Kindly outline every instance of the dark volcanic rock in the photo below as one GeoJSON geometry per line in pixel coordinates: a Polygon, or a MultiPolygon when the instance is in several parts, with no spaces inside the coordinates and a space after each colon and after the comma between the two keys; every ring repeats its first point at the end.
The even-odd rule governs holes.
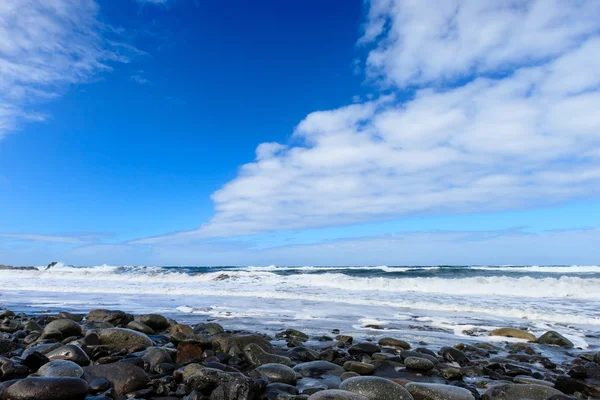
{"type": "Polygon", "coordinates": [[[87,354],[78,346],[71,344],[66,345],[46,353],[46,357],[50,360],[66,360],[74,362],[81,366],[86,366],[90,364],[90,360],[87,354]]]}
{"type": "Polygon", "coordinates": [[[14,383],[3,393],[3,400],[84,400],[88,391],[88,385],[84,380],[77,378],[63,377],[61,378],[27,378],[14,383]]]}
{"type": "Polygon", "coordinates": [[[111,324],[114,326],[125,326],[134,319],[133,316],[122,311],[114,311],[103,309],[97,309],[89,312],[86,317],[86,322],[106,322],[111,324]]]}
{"type": "Polygon", "coordinates": [[[170,324],[166,317],[158,314],[145,314],[147,315],[142,315],[135,318],[135,321],[141,322],[143,324],[158,332],[165,330],[170,326],[170,324]]]}
{"type": "Polygon", "coordinates": [[[71,377],[80,378],[83,374],[83,369],[77,364],[71,361],[63,360],[56,360],[43,365],[37,372],[37,375],[44,377],[71,377]]]}
{"type": "Polygon", "coordinates": [[[461,365],[461,366],[470,362],[469,358],[461,351],[453,347],[448,346],[440,348],[440,354],[446,361],[451,362],[456,362],[461,365]]]}
{"type": "Polygon", "coordinates": [[[375,353],[381,352],[381,348],[377,345],[369,342],[365,342],[357,344],[356,344],[352,346],[348,349],[348,353],[352,355],[356,355],[365,354],[371,355],[375,353]]]}
{"type": "Polygon", "coordinates": [[[130,363],[124,362],[118,362],[112,364],[91,366],[84,368],[84,372],[83,379],[90,383],[101,378],[108,380],[113,386],[117,393],[124,394],[144,387],[149,383],[149,379],[144,370],[130,363]]]}

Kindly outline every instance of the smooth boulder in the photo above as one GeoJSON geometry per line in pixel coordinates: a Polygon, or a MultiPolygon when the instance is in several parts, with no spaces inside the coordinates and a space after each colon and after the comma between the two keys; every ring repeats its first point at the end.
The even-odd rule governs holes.
{"type": "Polygon", "coordinates": [[[84,368],[84,373],[83,378],[89,383],[101,378],[110,382],[113,386],[117,393],[122,394],[128,393],[144,387],[149,383],[149,378],[144,370],[128,362],[117,362],[112,364],[95,365],[84,368]]]}
{"type": "Polygon", "coordinates": [[[83,369],[77,364],[71,361],[65,360],[55,360],[57,361],[52,361],[41,366],[37,372],[37,375],[44,377],[71,377],[80,378],[83,374],[83,369]]]}
{"type": "Polygon", "coordinates": [[[359,394],[370,400],[413,400],[413,398],[409,392],[402,386],[388,379],[377,377],[366,377],[360,376],[347,379],[340,384],[339,389],[349,391],[359,394]]]}
{"type": "Polygon", "coordinates": [[[112,324],[114,326],[125,326],[134,319],[132,315],[119,310],[94,309],[89,312],[86,317],[86,322],[103,322],[112,324]]]}
{"type": "Polygon", "coordinates": [[[90,360],[87,354],[78,346],[72,344],[68,344],[51,351],[46,354],[49,360],[66,360],[71,361],[81,366],[86,366],[90,364],[90,360]]]}
{"type": "Polygon", "coordinates": [[[548,331],[539,338],[537,339],[537,343],[549,345],[553,345],[568,348],[573,348],[574,344],[569,340],[559,333],[555,331],[548,331]]]}
{"type": "Polygon", "coordinates": [[[487,390],[482,397],[483,400],[513,400],[517,399],[538,400],[545,400],[554,395],[560,395],[563,393],[558,390],[547,386],[531,384],[513,384],[510,383],[506,384],[495,386],[487,390]]]}
{"type": "Polygon", "coordinates": [[[490,336],[499,336],[504,337],[524,339],[530,342],[534,342],[537,340],[536,336],[528,332],[519,329],[509,328],[499,328],[501,329],[496,329],[490,332],[490,336]]]}
{"type": "Polygon", "coordinates": [[[50,378],[36,377],[23,379],[16,382],[6,389],[3,395],[3,400],[83,400],[87,397],[88,387],[87,382],[79,378],[67,377],[56,377],[50,378]]]}
{"type": "Polygon", "coordinates": [[[134,352],[143,350],[153,345],[153,343],[148,336],[143,333],[123,328],[109,328],[97,332],[101,344],[117,350],[124,350],[130,352],[134,352]]]}
{"type": "Polygon", "coordinates": [[[269,383],[281,383],[295,386],[297,381],[296,373],[293,369],[288,366],[281,364],[265,364],[258,367],[253,372],[259,376],[264,377],[268,379],[269,383]]]}
{"type": "Polygon", "coordinates": [[[469,390],[459,387],[440,384],[420,383],[412,382],[406,385],[406,389],[408,390],[415,400],[475,400],[475,398],[469,390]]]}

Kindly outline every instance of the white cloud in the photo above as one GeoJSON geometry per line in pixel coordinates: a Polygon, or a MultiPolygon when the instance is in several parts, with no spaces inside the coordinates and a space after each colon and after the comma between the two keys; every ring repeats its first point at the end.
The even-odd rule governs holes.
{"type": "Polygon", "coordinates": [[[511,68],[543,62],[575,47],[586,38],[599,32],[600,2],[593,0],[498,0],[491,1],[471,0],[449,0],[445,1],[425,0],[371,0],[370,12],[361,43],[377,41],[376,48],[368,55],[367,64],[371,74],[382,77],[400,86],[411,84],[446,81],[458,77],[479,73],[501,72],[511,68]]]}
{"type": "Polygon", "coordinates": [[[19,122],[25,120],[41,120],[45,117],[34,109],[36,104],[53,98],[61,94],[70,85],[88,81],[101,71],[110,71],[110,62],[126,62],[131,55],[139,53],[135,48],[108,38],[117,34],[116,30],[102,23],[97,19],[98,5],[94,0],[5,0],[0,3],[0,138],[16,128],[19,122]]]}
{"type": "Polygon", "coordinates": [[[399,87],[419,83],[418,89],[409,101],[398,102],[393,94],[371,101],[308,115],[295,129],[293,145],[269,143],[259,145],[256,160],[241,167],[238,176],[212,195],[217,214],[197,230],[141,240],[135,243],[180,242],[206,237],[222,237],[252,234],[283,229],[300,229],[396,218],[406,215],[483,212],[552,204],[570,199],[600,196],[600,74],[599,2],[594,0],[570,2],[547,0],[515,2],[374,0],[362,42],[376,41],[367,61],[373,77],[381,80],[387,93],[396,93],[399,87]]]}
{"type": "Polygon", "coordinates": [[[85,237],[67,236],[51,235],[29,234],[20,234],[0,233],[0,238],[9,239],[18,241],[35,242],[59,243],[68,244],[81,244],[90,243],[92,240],[86,240],[85,237]]]}

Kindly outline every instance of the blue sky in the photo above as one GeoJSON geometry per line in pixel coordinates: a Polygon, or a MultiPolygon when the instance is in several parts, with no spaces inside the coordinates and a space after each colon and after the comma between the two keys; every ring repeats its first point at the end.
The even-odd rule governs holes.
{"type": "Polygon", "coordinates": [[[0,10],[0,263],[43,264],[56,259],[75,264],[433,264],[598,264],[600,253],[595,244],[600,236],[600,78],[600,4],[591,0],[567,8],[558,0],[476,2],[453,0],[440,7],[403,0],[339,1],[235,1],[231,3],[176,0],[70,1],[9,1],[0,10]]]}

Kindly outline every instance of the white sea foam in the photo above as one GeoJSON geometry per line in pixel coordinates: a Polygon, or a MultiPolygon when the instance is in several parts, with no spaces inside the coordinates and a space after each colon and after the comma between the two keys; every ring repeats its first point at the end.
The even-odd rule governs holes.
{"type": "MultiPolygon", "coordinates": [[[[173,268],[120,266],[74,267],[59,264],[49,269],[41,267],[37,270],[0,270],[0,291],[17,291],[63,293],[67,300],[71,293],[113,294],[146,294],[156,296],[218,296],[235,299],[248,298],[247,305],[261,299],[332,303],[362,306],[391,307],[401,310],[405,320],[409,319],[411,310],[425,310],[448,313],[473,313],[504,318],[525,318],[556,323],[592,325],[600,325],[600,278],[576,276],[536,276],[535,272],[541,268],[595,268],[598,267],[474,267],[495,269],[534,268],[529,275],[486,276],[484,272],[478,276],[464,275],[453,278],[451,274],[438,275],[436,271],[429,277],[420,277],[408,274],[368,276],[358,276],[344,271],[348,267],[274,267],[221,268],[197,270],[180,270],[173,268]],[[288,268],[287,273],[280,273],[281,268],[288,268]]],[[[399,270],[403,267],[352,267],[358,269],[399,270]]],[[[225,317],[229,311],[212,309],[210,315],[225,317]]],[[[180,308],[180,312],[203,312],[193,308],[180,308]]],[[[307,313],[303,308],[289,311],[294,315],[307,313]]]]}
{"type": "Polygon", "coordinates": [[[468,268],[474,270],[497,271],[540,273],[554,273],[565,274],[600,273],[600,266],[582,266],[575,265],[571,266],[500,266],[496,267],[482,266],[475,266],[468,268]]]}

